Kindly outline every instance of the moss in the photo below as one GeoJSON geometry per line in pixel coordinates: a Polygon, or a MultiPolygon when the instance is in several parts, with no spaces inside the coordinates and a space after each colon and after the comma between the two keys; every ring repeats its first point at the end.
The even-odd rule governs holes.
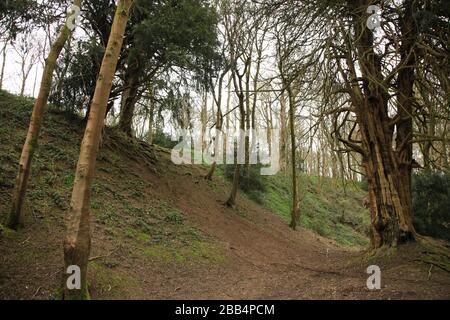
{"type": "Polygon", "coordinates": [[[87,288],[83,288],[80,290],[66,290],[64,294],[64,299],[67,300],[91,300],[91,297],[88,288],[86,287],[87,288]]]}
{"type": "Polygon", "coordinates": [[[142,289],[138,281],[129,274],[124,274],[97,262],[93,261],[89,263],[88,270],[88,276],[89,286],[92,294],[97,294],[106,295],[112,297],[123,297],[127,291],[128,292],[139,293],[142,289]]]}
{"type": "Polygon", "coordinates": [[[142,253],[147,257],[155,261],[166,263],[183,263],[188,262],[197,263],[206,262],[216,264],[222,264],[226,260],[220,249],[215,245],[209,242],[197,240],[195,240],[184,246],[177,247],[161,244],[154,245],[143,248],[142,253]]]}
{"type": "Polygon", "coordinates": [[[147,234],[139,230],[134,229],[130,228],[127,228],[125,231],[125,236],[131,238],[137,239],[142,241],[145,242],[149,242],[151,239],[151,237],[147,234]]]}
{"type": "Polygon", "coordinates": [[[155,245],[148,247],[144,248],[142,252],[143,252],[144,256],[151,258],[152,260],[156,260],[162,262],[171,262],[173,258],[172,253],[170,249],[163,245],[155,245]]]}
{"type": "Polygon", "coordinates": [[[0,223],[0,235],[3,237],[13,239],[17,237],[18,233],[14,230],[4,226],[3,227],[0,223]]]}

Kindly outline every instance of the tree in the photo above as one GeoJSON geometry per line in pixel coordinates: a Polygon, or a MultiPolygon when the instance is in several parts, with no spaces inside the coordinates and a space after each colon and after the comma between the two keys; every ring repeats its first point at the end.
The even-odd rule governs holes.
{"type": "Polygon", "coordinates": [[[13,42],[13,47],[16,53],[20,60],[19,62],[21,67],[20,69],[21,83],[20,96],[23,96],[24,94],[26,82],[30,74],[31,70],[38,60],[39,56],[41,50],[39,45],[35,47],[36,39],[29,34],[22,34],[17,40],[13,42]]]}
{"type": "MultiPolygon", "coordinates": [[[[21,223],[22,209],[26,193],[28,180],[31,170],[31,165],[33,156],[38,144],[38,140],[44,112],[52,85],[53,75],[56,65],[58,57],[66,42],[72,32],[67,23],[72,20],[72,12],[70,12],[65,24],[61,28],[58,37],[52,45],[48,56],[46,60],[39,91],[38,97],[35,102],[26,139],[24,144],[19,162],[19,168],[12,197],[12,205],[7,225],[13,229],[17,229],[21,223]]],[[[82,0],[75,0],[74,5],[81,7],[82,0]]]]}
{"type": "Polygon", "coordinates": [[[112,25],[109,39],[98,77],[89,117],[80,150],[80,154],[76,169],[70,207],[66,219],[66,232],[64,242],[64,251],[65,271],[70,266],[75,265],[79,267],[81,272],[81,289],[69,289],[65,285],[64,292],[64,299],[89,299],[87,284],[87,267],[90,250],[90,197],[100,139],[104,122],[104,117],[116,69],[133,0],[119,0],[112,25]]]}
{"type": "Polygon", "coordinates": [[[0,88],[1,90],[3,86],[4,74],[6,62],[7,50],[8,43],[9,42],[5,41],[1,52],[2,52],[2,63],[0,73],[0,88]]]}
{"type": "Polygon", "coordinates": [[[119,128],[128,135],[132,137],[132,122],[135,111],[135,106],[147,88],[149,82],[154,81],[157,73],[163,69],[172,69],[178,71],[190,71],[203,86],[208,85],[208,78],[214,73],[219,60],[216,48],[218,44],[216,27],[217,23],[217,17],[215,11],[205,0],[184,0],[180,1],[167,0],[159,2],[140,1],[136,6],[136,13],[130,22],[130,34],[127,40],[127,66],[124,73],[124,87],[119,128]]]}
{"type": "Polygon", "coordinates": [[[238,99],[238,106],[240,118],[239,123],[239,135],[237,143],[237,154],[234,171],[232,187],[225,205],[234,206],[239,185],[239,180],[242,160],[245,161],[248,145],[245,141],[246,117],[249,115],[246,112],[246,91],[244,81],[244,77],[248,74],[251,63],[251,56],[245,54],[252,42],[251,31],[252,27],[245,17],[246,12],[246,7],[245,3],[234,2],[226,3],[225,1],[223,10],[226,38],[229,46],[231,71],[232,79],[236,96],[238,99]]]}

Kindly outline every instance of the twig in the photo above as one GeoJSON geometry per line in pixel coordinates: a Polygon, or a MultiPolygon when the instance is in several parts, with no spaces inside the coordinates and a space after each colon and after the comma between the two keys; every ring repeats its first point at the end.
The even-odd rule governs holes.
{"type": "Polygon", "coordinates": [[[29,236],[26,240],[21,243],[21,245],[22,245],[29,241],[29,240],[31,236],[29,236]]]}
{"type": "Polygon", "coordinates": [[[33,298],[36,297],[36,296],[39,292],[41,288],[42,287],[38,287],[36,291],[33,296],[33,298]]]}

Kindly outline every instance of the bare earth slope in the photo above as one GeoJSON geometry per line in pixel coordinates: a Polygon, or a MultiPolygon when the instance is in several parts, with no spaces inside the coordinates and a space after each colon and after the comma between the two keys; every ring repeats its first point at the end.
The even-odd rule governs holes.
{"type": "MultiPolygon", "coordinates": [[[[211,182],[202,179],[207,169],[199,166],[176,166],[171,163],[169,151],[130,141],[108,128],[104,135],[92,200],[92,250],[88,276],[93,299],[418,299],[450,299],[450,274],[435,266],[417,260],[421,249],[416,245],[410,245],[397,250],[390,250],[388,255],[370,258],[362,252],[343,247],[306,229],[290,230],[284,221],[241,195],[235,208],[223,206],[230,185],[217,177],[211,182]],[[382,290],[369,291],[366,286],[366,267],[371,264],[380,265],[382,272],[382,290]]],[[[17,233],[2,227],[0,238],[0,299],[57,299],[61,285],[62,259],[62,241],[64,229],[64,215],[68,205],[82,129],[81,120],[50,112],[44,125],[39,151],[35,160],[26,204],[25,227],[17,233]]],[[[29,103],[0,92],[0,221],[4,221],[8,212],[17,161],[23,141],[30,110],[29,103]],[[19,104],[15,109],[11,111],[11,103],[19,104]]]]}

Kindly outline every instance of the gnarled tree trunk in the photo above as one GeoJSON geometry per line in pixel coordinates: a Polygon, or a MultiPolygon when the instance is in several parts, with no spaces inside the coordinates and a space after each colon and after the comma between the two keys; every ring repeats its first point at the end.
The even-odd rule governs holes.
{"type": "MultiPolygon", "coordinates": [[[[412,126],[410,114],[406,116],[412,97],[412,76],[415,67],[403,52],[410,51],[413,44],[410,34],[404,34],[406,28],[402,27],[401,42],[401,67],[397,72],[397,79],[399,83],[396,88],[398,110],[397,117],[391,118],[388,113],[388,105],[391,98],[390,93],[385,87],[386,81],[382,72],[382,64],[381,57],[374,51],[374,37],[372,31],[366,27],[367,13],[359,16],[354,16],[355,42],[357,51],[358,61],[362,76],[362,89],[352,95],[352,99],[361,133],[363,161],[368,182],[371,218],[371,247],[376,248],[383,246],[395,246],[400,243],[414,240],[416,234],[412,224],[411,211],[411,190],[410,186],[412,157],[412,151],[410,141],[412,134],[412,126]],[[394,137],[395,127],[397,130],[396,143],[394,148],[394,137]]],[[[349,2],[353,6],[364,8],[372,3],[368,0],[358,0],[349,2]]],[[[411,12],[407,8],[401,18],[404,24],[411,12]]],[[[353,63],[348,60],[349,65],[353,63]]]]}

